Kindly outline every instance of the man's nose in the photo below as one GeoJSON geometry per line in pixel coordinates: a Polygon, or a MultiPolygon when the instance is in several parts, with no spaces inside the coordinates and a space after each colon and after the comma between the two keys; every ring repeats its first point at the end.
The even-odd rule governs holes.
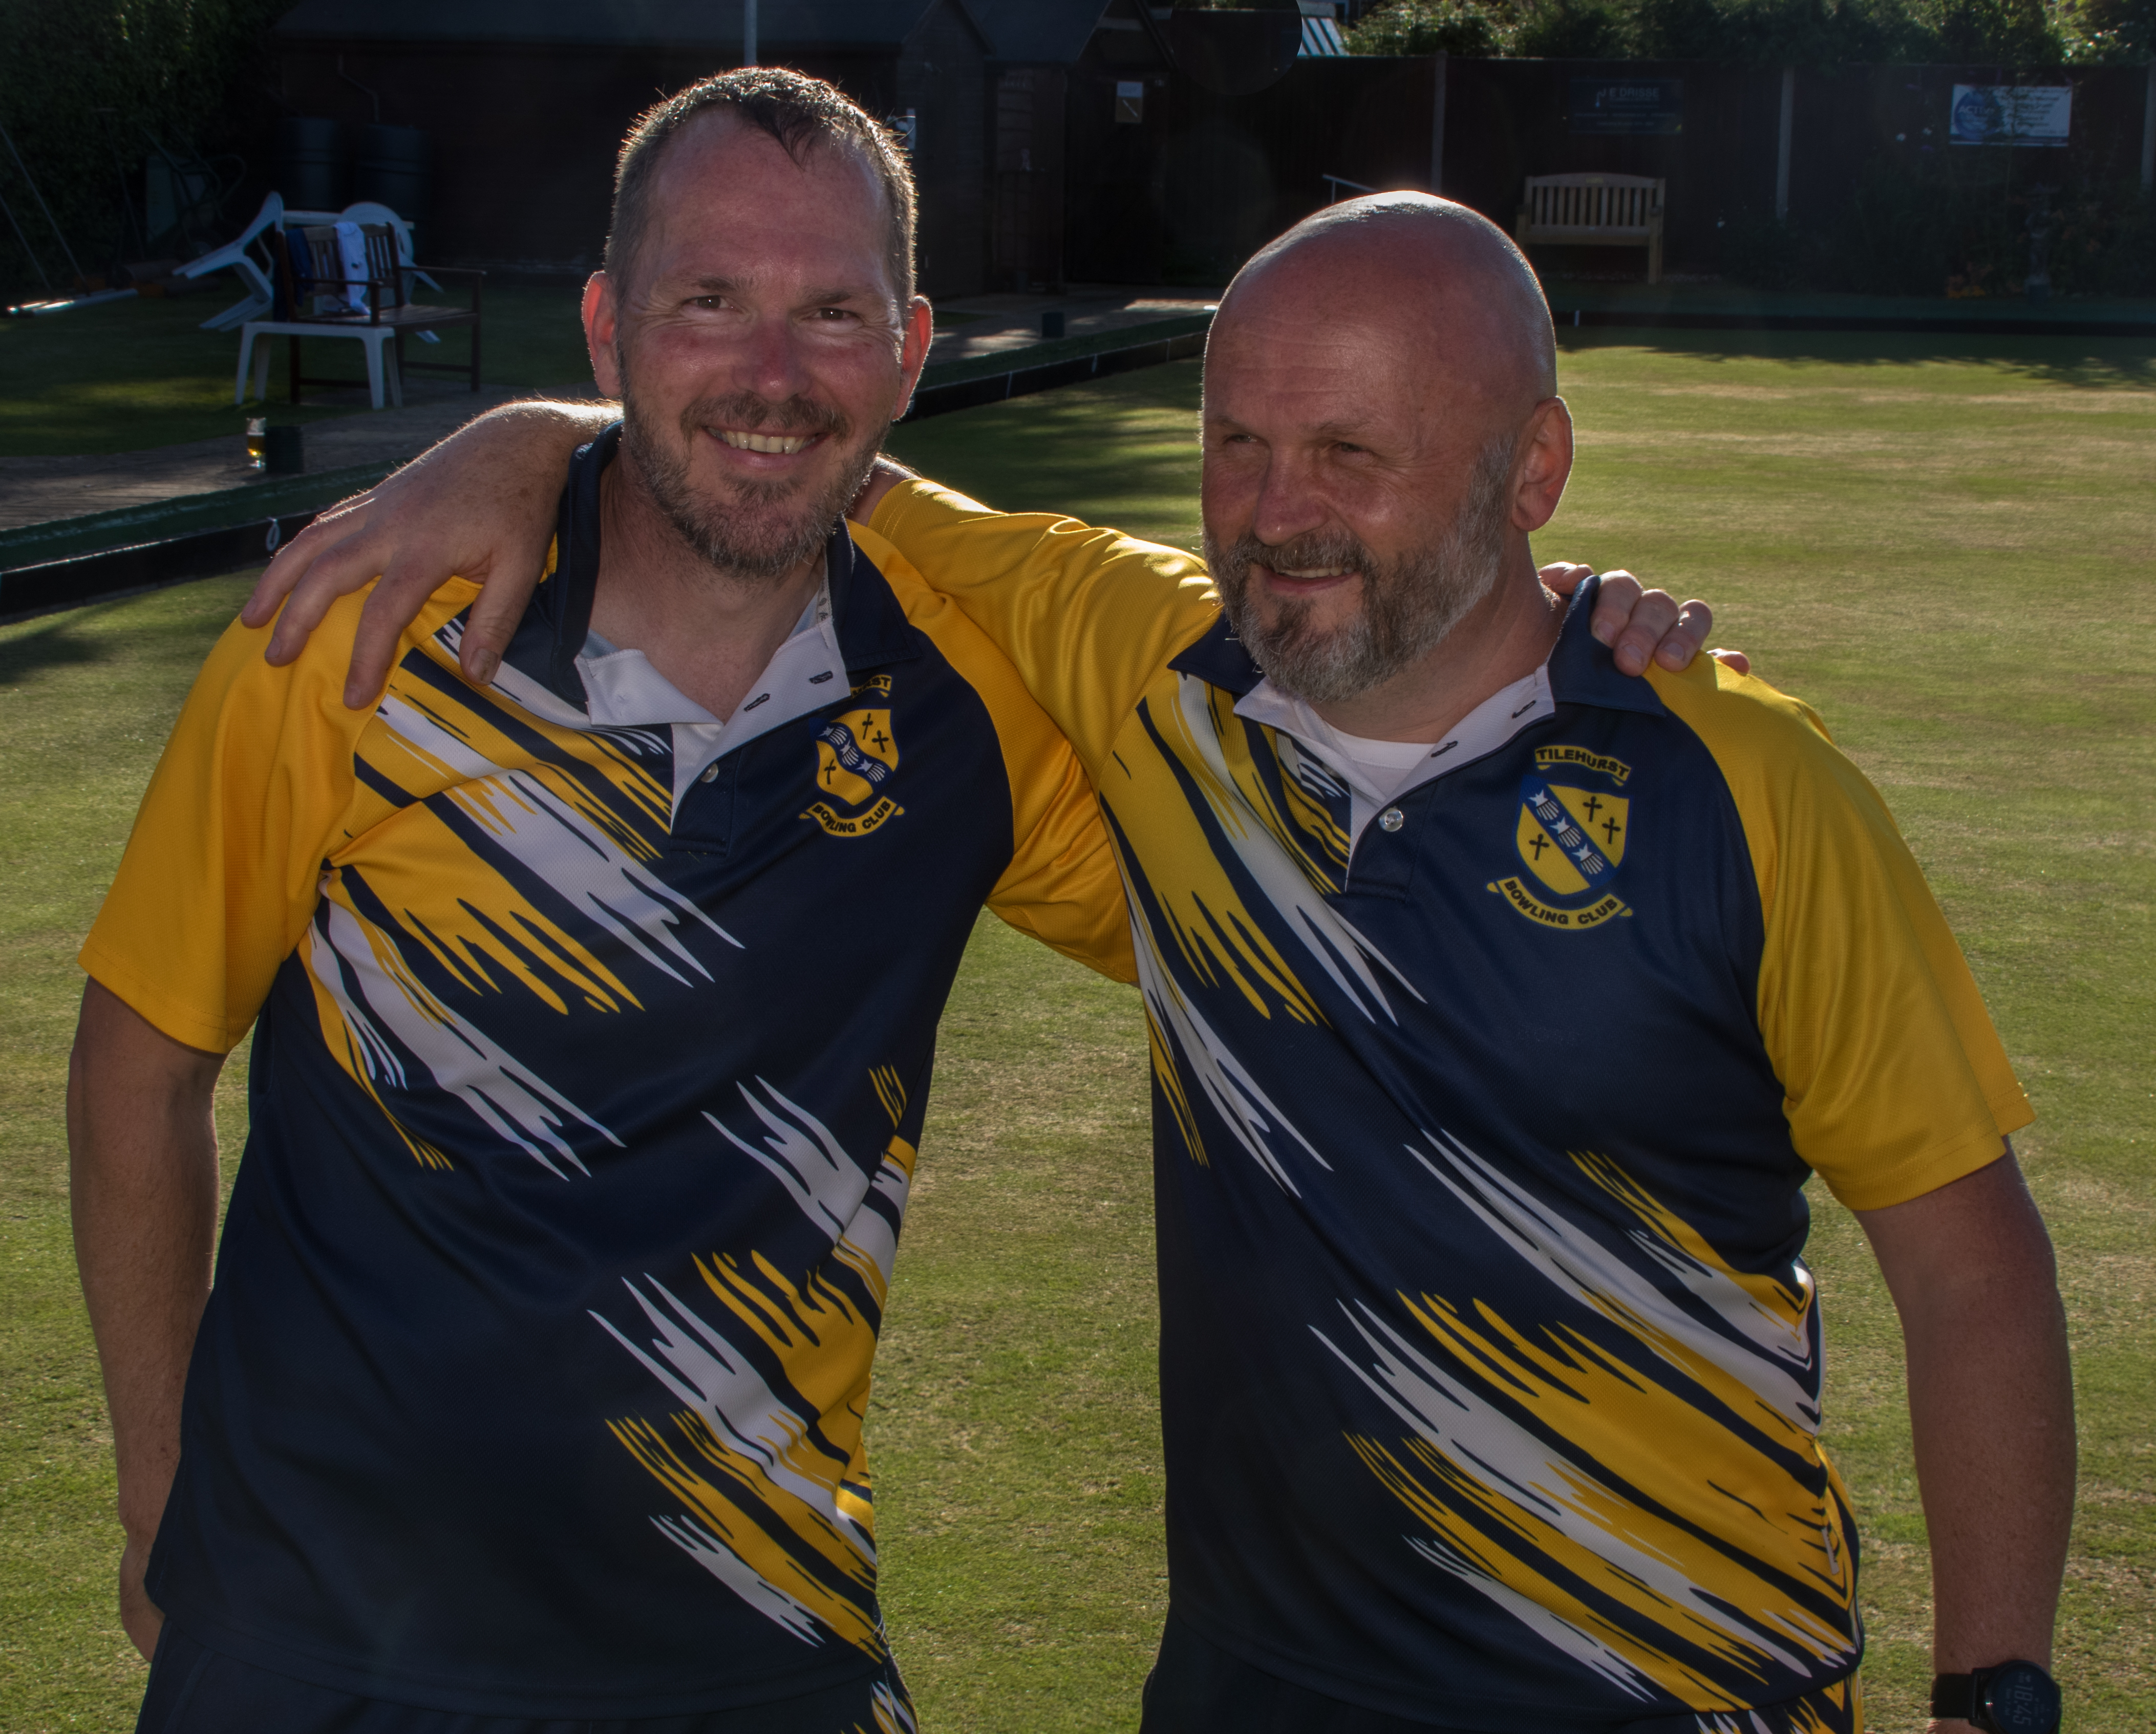
{"type": "Polygon", "coordinates": [[[1252,525],[1253,532],[1264,542],[1275,547],[1322,526],[1327,519],[1327,509],[1308,466],[1297,462],[1291,455],[1276,454],[1269,460],[1260,485],[1252,525]]]}
{"type": "Polygon", "coordinates": [[[757,318],[749,327],[742,362],[746,376],[742,383],[769,403],[783,403],[804,392],[808,382],[798,322],[783,314],[757,318]]]}

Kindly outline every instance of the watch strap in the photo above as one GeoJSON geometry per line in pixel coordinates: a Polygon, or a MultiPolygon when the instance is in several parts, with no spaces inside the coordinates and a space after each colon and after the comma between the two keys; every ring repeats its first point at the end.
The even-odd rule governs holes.
{"type": "Polygon", "coordinates": [[[1977,1702],[1978,1676],[1973,1673],[1940,1674],[1934,1677],[1931,1690],[1930,1715],[1936,1719],[1958,1719],[1974,1722],[1977,1702]]]}
{"type": "Polygon", "coordinates": [[[1929,1707],[1933,1719],[1962,1720],[1977,1728],[2000,1734],[2034,1734],[2041,1727],[2046,1734],[2056,1734],[2059,1726],[2059,1695],[2056,1682],[2046,1669],[2025,1660],[2015,1660],[1968,1673],[1935,1675],[1929,1707]],[[2004,1702],[1996,1695],[2002,1680],[2015,1682],[2004,1702]],[[2028,1695],[2037,1682],[2040,1704],[2031,1705],[2028,1695]],[[2003,1722],[1997,1712],[2003,1708],[2007,1717],[2003,1722]],[[2033,1710],[2041,1721],[2030,1720],[2033,1710]]]}

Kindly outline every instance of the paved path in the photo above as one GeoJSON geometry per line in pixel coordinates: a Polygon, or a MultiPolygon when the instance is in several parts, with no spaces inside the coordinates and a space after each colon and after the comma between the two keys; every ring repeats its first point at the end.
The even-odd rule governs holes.
{"type": "MultiPolygon", "coordinates": [[[[131,452],[72,457],[0,457],[0,530],[151,503],[163,500],[236,488],[265,479],[246,461],[244,437],[238,434],[131,452]]],[[[535,393],[504,387],[484,388],[478,393],[430,382],[408,383],[404,408],[367,411],[362,391],[359,413],[304,424],[305,467],[311,473],[370,464],[404,462],[486,408],[535,393]]],[[[573,388],[572,395],[588,394],[587,386],[573,388]]]]}
{"type": "Polygon", "coordinates": [[[928,357],[931,366],[1021,347],[1042,341],[1041,316],[1060,311],[1065,318],[1065,336],[1075,337],[1211,310],[1218,302],[1218,292],[1081,287],[1060,295],[1004,294],[939,302],[938,313],[965,317],[937,332],[928,357]]]}
{"type": "MultiPolygon", "coordinates": [[[[96,457],[0,457],[0,530],[239,487],[264,478],[246,463],[242,437],[232,436],[96,457]]],[[[392,464],[415,455],[485,408],[534,395],[589,396],[594,388],[588,380],[545,388],[488,387],[475,394],[453,382],[417,377],[407,381],[404,408],[371,411],[363,390],[312,394],[310,407],[350,400],[356,413],[304,425],[305,467],[311,473],[370,464],[392,464]]],[[[1041,341],[1041,314],[1062,312],[1067,336],[1076,337],[1208,310],[1214,299],[1204,294],[1105,286],[1079,288],[1061,295],[994,295],[944,302],[940,310],[966,316],[938,331],[931,347],[931,365],[1020,348],[1041,341]]]]}

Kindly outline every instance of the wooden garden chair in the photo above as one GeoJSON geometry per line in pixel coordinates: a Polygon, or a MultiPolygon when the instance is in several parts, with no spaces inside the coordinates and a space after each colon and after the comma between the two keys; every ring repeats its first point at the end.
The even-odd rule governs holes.
{"type": "Polygon", "coordinates": [[[1647,249],[1647,281],[1657,284],[1661,277],[1665,179],[1594,172],[1527,177],[1514,235],[1523,251],[1532,244],[1638,246],[1647,249]]]}
{"type": "Polygon", "coordinates": [[[363,344],[372,407],[382,409],[385,398],[403,407],[403,374],[407,369],[468,376],[472,392],[480,389],[482,271],[402,263],[397,230],[387,222],[357,225],[364,258],[363,274],[348,266],[336,224],[314,225],[287,231],[287,244],[279,255],[279,318],[249,321],[244,325],[234,403],[246,402],[251,361],[254,394],[266,400],[270,347],[264,339],[283,336],[289,340],[290,398],[298,403],[303,386],[352,386],[359,381],[305,376],[301,370],[300,341],[309,338],[341,338],[363,344]],[[429,331],[465,326],[472,331],[468,363],[409,362],[403,351],[407,331],[429,331]],[[423,269],[437,276],[468,280],[472,289],[469,308],[420,304],[409,300],[413,279],[423,269]]]}

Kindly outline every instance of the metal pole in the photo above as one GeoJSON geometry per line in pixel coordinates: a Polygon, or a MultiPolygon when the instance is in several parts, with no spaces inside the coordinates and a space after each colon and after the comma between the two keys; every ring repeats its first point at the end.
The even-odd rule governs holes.
{"type": "Polygon", "coordinates": [[[24,163],[4,126],[0,126],[0,141],[3,141],[19,172],[46,218],[71,269],[78,279],[83,276],[81,269],[35,182],[24,163]]]}
{"type": "Polygon", "coordinates": [[[4,198],[0,198],[0,213],[4,213],[24,253],[38,275],[42,284],[49,292],[52,286],[40,260],[31,249],[20,225],[4,198]]]}
{"type": "Polygon", "coordinates": [[[758,64],[758,0],[743,0],[742,51],[742,64],[747,68],[758,64]]]}
{"type": "Polygon", "coordinates": [[[1441,51],[1435,56],[1433,112],[1430,166],[1430,192],[1441,197],[1449,66],[1449,54],[1441,51]]]}
{"type": "Polygon", "coordinates": [[[2147,92],[2144,111],[2144,128],[2140,164],[2140,181],[2144,191],[2156,189],[2156,59],[2152,59],[2148,70],[2147,92]]]}
{"type": "Polygon", "coordinates": [[[1795,71],[1794,66],[1782,69],[1781,78],[1774,210],[1776,220],[1786,220],[1789,210],[1795,71]]]}

